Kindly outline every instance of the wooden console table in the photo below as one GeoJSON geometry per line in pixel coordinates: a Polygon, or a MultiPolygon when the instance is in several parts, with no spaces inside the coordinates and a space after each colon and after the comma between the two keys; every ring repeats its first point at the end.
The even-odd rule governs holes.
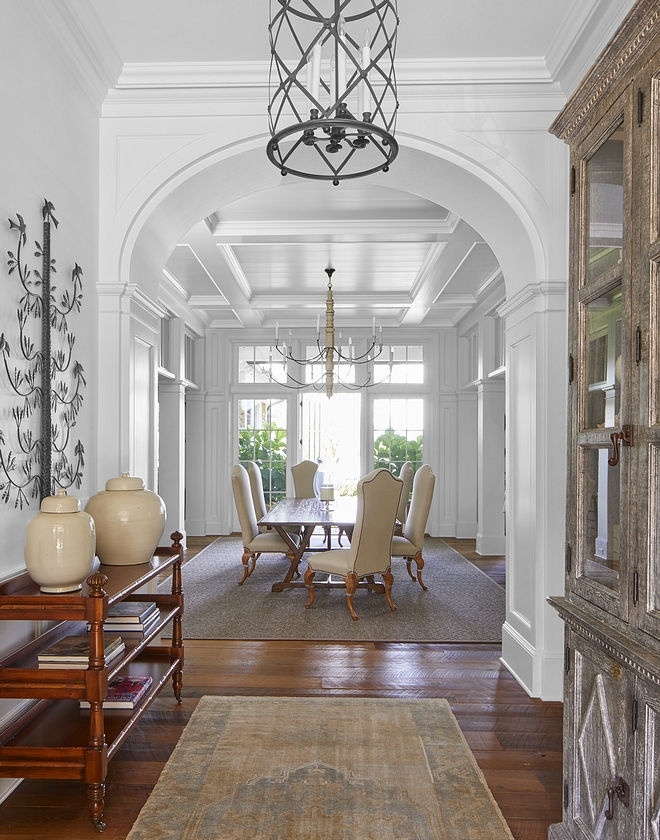
{"type": "Polygon", "coordinates": [[[0,734],[0,777],[80,780],[87,783],[90,815],[97,829],[104,831],[103,812],[107,763],[171,677],[176,700],[181,703],[183,656],[182,628],[183,598],[181,581],[182,535],[176,532],[171,535],[174,544],[169,548],[158,548],[150,562],[131,566],[97,565],[80,592],[63,594],[44,594],[26,573],[0,584],[0,620],[57,621],[56,625],[23,647],[0,660],[0,698],[32,699],[36,701],[0,734]],[[121,633],[127,649],[107,667],[103,655],[103,623],[111,606],[123,600],[156,602],[161,615],[145,633],[121,633]],[[90,653],[88,669],[39,669],[37,656],[43,649],[66,635],[86,635],[89,621],[90,653]],[[120,674],[124,676],[148,676],[153,679],[149,691],[133,710],[102,709],[109,681],[120,674]],[[172,571],[172,594],[137,593],[145,584],[170,567],[172,571]],[[170,622],[172,626],[171,645],[150,644],[170,622]],[[90,709],[83,712],[78,705],[83,698],[90,703],[90,709]]]}

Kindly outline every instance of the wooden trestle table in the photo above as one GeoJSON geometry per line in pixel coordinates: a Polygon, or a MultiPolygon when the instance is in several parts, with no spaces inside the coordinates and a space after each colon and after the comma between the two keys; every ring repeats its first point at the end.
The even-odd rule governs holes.
{"type": "MultiPolygon", "coordinates": [[[[312,498],[286,498],[281,501],[259,520],[259,525],[273,527],[289,546],[293,555],[290,567],[283,581],[274,583],[271,591],[280,592],[287,588],[304,587],[303,581],[292,579],[297,575],[299,562],[306,551],[329,550],[329,543],[322,549],[310,548],[310,542],[313,531],[318,527],[327,528],[334,526],[344,530],[350,539],[355,522],[357,497],[339,497],[326,506],[325,502],[312,498]],[[286,528],[292,526],[298,526],[301,530],[301,537],[298,545],[286,528]]],[[[327,581],[319,585],[331,585],[335,584],[343,586],[343,582],[327,581]]]]}

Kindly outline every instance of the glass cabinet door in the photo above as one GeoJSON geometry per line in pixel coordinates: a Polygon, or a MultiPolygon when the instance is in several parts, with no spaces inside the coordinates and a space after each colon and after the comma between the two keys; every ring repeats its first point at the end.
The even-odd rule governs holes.
{"type": "Polygon", "coordinates": [[[578,168],[579,235],[575,239],[573,259],[579,268],[580,283],[572,298],[572,320],[576,344],[577,380],[571,408],[578,416],[572,428],[576,447],[572,466],[575,509],[568,517],[573,517],[573,565],[571,579],[571,589],[591,603],[624,619],[628,616],[627,592],[628,578],[626,550],[630,531],[628,492],[632,460],[628,437],[622,433],[630,413],[627,373],[630,369],[630,272],[626,265],[624,218],[629,197],[626,176],[627,166],[626,109],[623,105],[591,132],[579,149],[578,168]]]}

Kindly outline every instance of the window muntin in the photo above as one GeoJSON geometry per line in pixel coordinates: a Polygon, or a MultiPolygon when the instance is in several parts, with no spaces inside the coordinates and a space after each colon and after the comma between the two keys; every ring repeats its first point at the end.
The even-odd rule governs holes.
{"type": "Polygon", "coordinates": [[[377,383],[398,384],[422,384],[424,380],[423,345],[383,345],[382,354],[373,362],[373,381],[377,383]]]}
{"type": "Polygon", "coordinates": [[[402,464],[406,461],[411,461],[415,471],[423,462],[423,429],[424,399],[375,398],[373,403],[374,463],[374,468],[385,467],[398,475],[402,464]]]}
{"type": "MultiPolygon", "coordinates": [[[[305,382],[309,384],[316,383],[321,387],[325,381],[325,359],[320,359],[312,364],[306,365],[305,376],[305,382]]],[[[334,371],[340,382],[354,384],[356,380],[356,367],[346,362],[339,360],[335,356],[334,363],[334,371]]],[[[357,352],[354,344],[342,344],[340,348],[341,355],[348,359],[356,357],[357,352]]],[[[305,359],[314,359],[320,354],[319,345],[307,345],[305,348],[305,359]]]]}
{"type": "Polygon", "coordinates": [[[273,382],[286,383],[287,379],[285,368],[280,352],[273,345],[238,345],[238,383],[264,383],[273,382]]]}

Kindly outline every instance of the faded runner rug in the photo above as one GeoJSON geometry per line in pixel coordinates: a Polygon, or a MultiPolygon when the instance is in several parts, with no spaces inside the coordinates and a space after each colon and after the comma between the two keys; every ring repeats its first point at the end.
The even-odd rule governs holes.
{"type": "Polygon", "coordinates": [[[409,700],[379,699],[218,697],[204,696],[200,702],[134,826],[126,840],[370,840],[514,840],[449,707],[444,699],[409,700]]]}
{"type": "MultiPolygon", "coordinates": [[[[312,609],[305,609],[309,594],[305,588],[271,592],[272,583],[284,578],[290,562],[282,555],[263,555],[258,559],[255,570],[242,586],[237,585],[242,576],[242,544],[239,538],[221,537],[203,550],[183,567],[184,612],[183,621],[183,638],[207,639],[438,642],[501,642],[501,629],[505,619],[505,590],[439,538],[426,538],[423,577],[429,591],[424,592],[416,581],[410,580],[404,559],[394,559],[392,566],[394,581],[392,596],[397,612],[389,610],[384,595],[361,590],[355,593],[354,606],[360,620],[352,621],[346,605],[345,590],[317,587],[312,609]]],[[[168,591],[171,583],[160,584],[159,591],[168,591]]],[[[303,557],[301,571],[307,567],[303,557]]]]}

